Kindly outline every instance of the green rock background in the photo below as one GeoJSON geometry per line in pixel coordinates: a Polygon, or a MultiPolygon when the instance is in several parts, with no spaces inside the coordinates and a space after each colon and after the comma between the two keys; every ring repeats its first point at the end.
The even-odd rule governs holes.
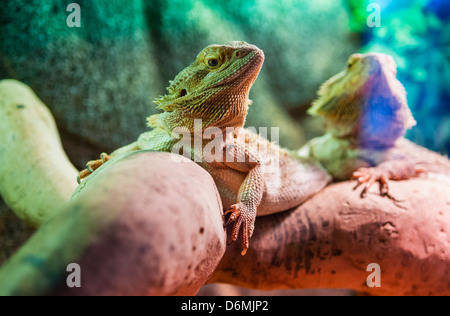
{"type": "Polygon", "coordinates": [[[79,168],[82,161],[96,158],[98,149],[111,151],[136,139],[139,134],[146,130],[145,118],[156,112],[152,99],[166,93],[167,82],[191,62],[202,48],[212,43],[225,43],[232,40],[243,40],[258,46],[266,53],[265,65],[250,95],[253,102],[247,120],[247,126],[280,127],[280,143],[291,148],[298,147],[320,130],[307,120],[303,121],[305,110],[313,99],[320,84],[329,77],[342,69],[348,56],[359,49],[359,37],[349,31],[347,13],[340,1],[237,1],[203,1],[81,0],[76,1],[81,7],[81,28],[71,28],[66,25],[68,4],[75,1],[48,0],[44,1],[28,1],[16,0],[3,2],[0,14],[0,79],[13,78],[30,85],[55,116],[69,154],[79,168]],[[74,141],[80,147],[90,144],[93,149],[82,155],[72,147],[74,141]]]}

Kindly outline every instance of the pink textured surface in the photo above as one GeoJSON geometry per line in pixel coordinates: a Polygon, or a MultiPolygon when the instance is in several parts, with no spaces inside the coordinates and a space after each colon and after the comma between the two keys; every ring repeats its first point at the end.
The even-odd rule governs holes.
{"type": "Polygon", "coordinates": [[[352,190],[354,183],[345,182],[331,185],[294,210],[257,219],[255,233],[252,239],[252,246],[245,257],[238,256],[240,248],[236,245],[229,246],[224,257],[210,281],[229,283],[259,289],[328,288],[345,288],[376,295],[450,295],[450,208],[449,185],[427,179],[410,179],[412,180],[391,183],[391,192],[397,199],[405,201],[396,204],[392,200],[379,196],[377,187],[373,188],[365,199],[361,199],[358,193],[352,190]],[[365,281],[370,274],[366,269],[369,263],[378,263],[381,268],[381,287],[368,288],[365,281]]]}

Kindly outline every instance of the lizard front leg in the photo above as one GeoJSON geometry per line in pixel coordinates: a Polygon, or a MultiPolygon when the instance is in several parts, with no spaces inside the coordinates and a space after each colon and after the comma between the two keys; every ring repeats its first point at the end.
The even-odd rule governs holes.
{"type": "Polygon", "coordinates": [[[241,230],[242,234],[242,250],[241,254],[245,255],[249,247],[249,240],[253,234],[255,221],[257,212],[257,208],[261,202],[263,194],[264,187],[262,165],[258,156],[254,154],[243,144],[236,142],[234,144],[226,146],[225,160],[224,164],[228,167],[235,170],[248,173],[245,179],[241,185],[237,197],[237,203],[232,206],[223,216],[230,215],[227,224],[234,221],[230,243],[236,241],[241,230]]]}
{"type": "Polygon", "coordinates": [[[105,153],[100,154],[100,159],[96,160],[89,161],[86,165],[86,169],[82,170],[79,174],[77,178],[78,185],[79,184],[80,184],[82,179],[83,180],[89,176],[97,169],[103,164],[117,156],[126,152],[130,152],[132,151],[139,150],[140,148],[136,142],[131,144],[130,144],[120,148],[116,150],[112,153],[109,155],[105,153]]]}
{"type": "Polygon", "coordinates": [[[426,170],[418,167],[417,165],[405,160],[393,160],[384,162],[375,167],[367,168],[361,168],[354,172],[351,179],[353,180],[357,180],[357,184],[354,189],[358,188],[361,184],[365,184],[360,197],[365,197],[369,189],[375,182],[379,182],[380,186],[380,194],[395,200],[389,193],[389,180],[394,180],[398,181],[403,180],[407,180],[426,172],[426,170]]]}

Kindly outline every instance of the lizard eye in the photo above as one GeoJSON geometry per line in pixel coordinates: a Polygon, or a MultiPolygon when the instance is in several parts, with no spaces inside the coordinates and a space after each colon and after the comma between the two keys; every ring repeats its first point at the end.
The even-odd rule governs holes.
{"type": "Polygon", "coordinates": [[[212,67],[217,67],[219,63],[219,60],[215,58],[210,59],[208,61],[208,65],[212,67]]]}

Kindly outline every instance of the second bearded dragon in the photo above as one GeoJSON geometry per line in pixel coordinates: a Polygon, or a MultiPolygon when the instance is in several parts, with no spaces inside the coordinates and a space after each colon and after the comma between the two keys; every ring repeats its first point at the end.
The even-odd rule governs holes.
{"type": "MultiPolygon", "coordinates": [[[[298,151],[300,156],[308,157],[320,162],[336,180],[356,179],[359,185],[364,185],[361,196],[365,196],[370,188],[375,182],[380,182],[380,194],[393,198],[390,194],[388,186],[389,180],[406,180],[422,173],[450,175],[450,161],[445,157],[412,143],[403,137],[407,129],[413,127],[416,123],[408,106],[405,89],[397,78],[397,65],[391,56],[379,53],[368,53],[366,54],[354,54],[348,59],[346,68],[325,82],[319,90],[317,99],[309,110],[310,115],[321,117],[325,124],[325,135],[312,139],[298,151]]],[[[445,175],[446,183],[449,178],[445,175]]]]}

